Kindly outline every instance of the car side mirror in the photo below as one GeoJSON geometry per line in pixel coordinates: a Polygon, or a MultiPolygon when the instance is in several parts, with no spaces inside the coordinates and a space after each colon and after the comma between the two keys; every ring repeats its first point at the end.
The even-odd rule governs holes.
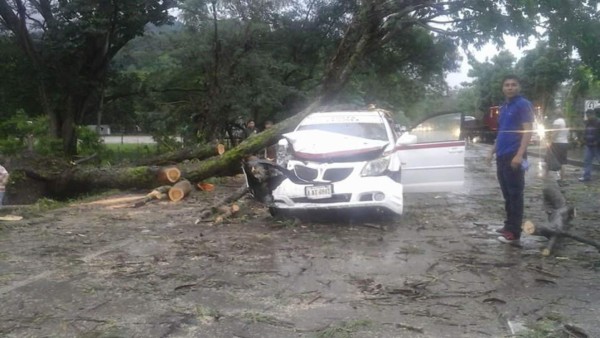
{"type": "Polygon", "coordinates": [[[413,134],[406,132],[405,133],[401,135],[398,139],[396,143],[396,145],[403,145],[416,144],[417,142],[417,136],[413,134]]]}

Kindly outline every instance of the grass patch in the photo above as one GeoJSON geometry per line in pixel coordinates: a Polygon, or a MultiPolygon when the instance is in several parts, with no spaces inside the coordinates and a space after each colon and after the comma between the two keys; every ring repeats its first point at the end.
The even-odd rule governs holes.
{"type": "Polygon", "coordinates": [[[362,330],[363,329],[373,326],[373,322],[369,320],[355,320],[353,321],[343,322],[338,325],[330,327],[321,331],[317,334],[317,338],[351,338],[352,334],[362,330]]]}
{"type": "Polygon", "coordinates": [[[271,316],[259,313],[253,312],[246,312],[241,316],[246,322],[251,323],[262,323],[274,326],[290,328],[294,327],[293,323],[283,321],[271,316]]]}
{"type": "Polygon", "coordinates": [[[57,209],[68,206],[71,203],[68,201],[59,201],[47,198],[40,198],[36,203],[31,205],[29,208],[30,210],[35,211],[42,212],[57,209]]]}
{"type": "Polygon", "coordinates": [[[224,316],[219,312],[219,310],[198,305],[197,307],[196,305],[196,315],[198,319],[198,320],[206,322],[211,322],[220,320],[218,319],[224,316]]]}
{"type": "Polygon", "coordinates": [[[529,331],[518,334],[517,337],[522,338],[567,338],[572,336],[564,329],[563,320],[561,316],[553,313],[549,313],[549,314],[533,323],[525,324],[529,331]]]}
{"type": "Polygon", "coordinates": [[[156,144],[129,144],[125,143],[123,144],[105,144],[105,146],[109,152],[109,158],[105,159],[112,163],[130,162],[134,162],[148,157],[157,155],[158,151],[158,148],[156,144]]]}

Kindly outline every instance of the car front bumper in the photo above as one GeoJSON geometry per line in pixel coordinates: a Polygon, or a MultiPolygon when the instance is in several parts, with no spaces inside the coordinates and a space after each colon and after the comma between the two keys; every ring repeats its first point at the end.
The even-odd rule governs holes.
{"type": "Polygon", "coordinates": [[[401,216],[403,212],[403,188],[401,184],[393,180],[387,176],[376,176],[374,177],[364,177],[349,179],[332,183],[333,193],[331,197],[316,199],[309,199],[306,194],[306,189],[307,185],[297,184],[288,179],[284,180],[273,192],[274,203],[274,207],[278,209],[295,210],[306,210],[317,209],[321,210],[334,209],[373,208],[383,208],[401,216]]]}

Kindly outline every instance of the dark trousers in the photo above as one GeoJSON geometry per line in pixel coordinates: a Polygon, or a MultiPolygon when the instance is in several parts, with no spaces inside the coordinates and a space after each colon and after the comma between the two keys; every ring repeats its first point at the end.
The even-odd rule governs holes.
{"type": "Polygon", "coordinates": [[[506,218],[505,223],[505,229],[513,233],[517,238],[520,237],[523,219],[524,205],[524,199],[525,173],[524,169],[520,166],[516,169],[511,168],[511,161],[515,154],[501,156],[496,158],[497,166],[497,176],[505,203],[506,218]]]}

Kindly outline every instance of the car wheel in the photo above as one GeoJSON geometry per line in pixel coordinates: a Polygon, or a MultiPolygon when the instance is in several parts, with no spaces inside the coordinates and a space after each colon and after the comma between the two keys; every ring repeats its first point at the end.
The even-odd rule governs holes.
{"type": "Polygon", "coordinates": [[[277,217],[282,215],[281,210],[275,207],[269,207],[268,209],[270,214],[273,217],[277,217]]]}

